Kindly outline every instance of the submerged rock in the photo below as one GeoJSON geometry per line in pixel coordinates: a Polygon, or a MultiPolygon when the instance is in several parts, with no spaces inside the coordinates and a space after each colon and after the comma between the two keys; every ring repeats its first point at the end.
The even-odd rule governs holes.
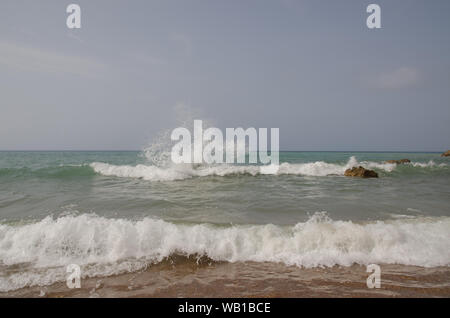
{"type": "Polygon", "coordinates": [[[371,178],[378,178],[378,174],[375,171],[363,168],[364,167],[360,166],[358,167],[354,167],[350,169],[347,169],[344,174],[346,176],[354,177],[371,178]]]}
{"type": "Polygon", "coordinates": [[[447,157],[450,156],[450,150],[448,150],[440,155],[443,157],[447,157]]]}
{"type": "Polygon", "coordinates": [[[408,163],[412,162],[408,159],[402,159],[398,160],[387,160],[386,163],[395,164],[399,164],[408,163]]]}

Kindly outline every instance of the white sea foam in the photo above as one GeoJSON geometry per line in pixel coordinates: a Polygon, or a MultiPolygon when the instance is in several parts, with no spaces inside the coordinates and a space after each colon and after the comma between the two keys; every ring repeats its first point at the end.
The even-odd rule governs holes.
{"type": "Polygon", "coordinates": [[[414,167],[428,168],[429,167],[444,167],[448,166],[444,163],[437,164],[432,160],[428,161],[430,162],[425,163],[417,162],[412,162],[408,164],[411,165],[414,167]]]}
{"type": "Polygon", "coordinates": [[[189,165],[178,165],[166,168],[150,165],[143,165],[141,164],[136,166],[122,165],[114,165],[105,163],[95,162],[90,164],[91,168],[96,172],[103,175],[108,176],[135,178],[140,178],[145,180],[158,181],[163,181],[180,180],[193,177],[194,169],[189,165]]]}
{"type": "Polygon", "coordinates": [[[383,170],[389,172],[396,168],[396,164],[369,162],[368,161],[358,162],[355,157],[351,157],[346,164],[329,163],[321,161],[306,163],[283,163],[276,167],[273,165],[266,166],[246,165],[231,165],[225,164],[208,166],[204,165],[198,166],[186,164],[177,165],[173,165],[165,167],[160,167],[152,165],[138,165],[134,166],[124,165],[114,165],[106,163],[95,162],[90,164],[91,168],[96,172],[103,175],[121,177],[139,178],[152,181],[164,181],[181,180],[194,177],[217,176],[226,176],[238,174],[246,174],[255,176],[260,174],[277,175],[293,175],[316,176],[343,175],[346,169],[360,165],[367,168],[383,170]]]}
{"type": "Polygon", "coordinates": [[[74,263],[81,266],[83,277],[104,276],[137,270],[175,254],[186,255],[204,255],[215,261],[236,262],[240,261],[273,262],[308,267],[378,263],[393,263],[429,267],[450,265],[450,218],[415,218],[359,224],[348,221],[333,221],[323,212],[315,214],[306,222],[290,226],[262,225],[239,225],[222,227],[206,224],[191,225],[175,224],[150,218],[135,221],[124,219],[111,219],[87,214],[54,218],[48,217],[36,223],[21,225],[0,225],[0,292],[35,285],[46,285],[66,279],[65,266],[74,263]],[[5,274],[1,268],[25,265],[24,269],[5,274]]]}

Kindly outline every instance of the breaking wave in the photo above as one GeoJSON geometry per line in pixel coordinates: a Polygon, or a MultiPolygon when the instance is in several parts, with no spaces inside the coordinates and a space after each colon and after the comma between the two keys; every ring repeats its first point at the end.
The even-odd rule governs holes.
{"type": "Polygon", "coordinates": [[[160,262],[174,255],[193,256],[204,256],[214,261],[239,262],[251,261],[258,262],[276,262],[292,265],[308,267],[378,263],[399,264],[429,267],[450,265],[450,217],[401,219],[360,224],[349,221],[333,221],[323,212],[317,212],[308,221],[291,226],[263,225],[244,225],[222,226],[210,224],[176,224],[157,219],[149,218],[138,220],[104,218],[93,214],[70,215],[57,218],[47,217],[37,223],[13,225],[0,224],[0,279],[0,291],[7,291],[29,286],[42,286],[66,280],[66,266],[73,263],[81,266],[83,277],[98,277],[136,271],[152,264],[160,262]]]}
{"type": "Polygon", "coordinates": [[[121,165],[99,162],[75,165],[64,165],[52,166],[34,169],[28,167],[12,168],[0,168],[0,178],[19,178],[26,177],[51,178],[64,178],[89,177],[99,175],[128,178],[137,178],[152,181],[169,181],[189,179],[195,177],[245,175],[255,176],[260,175],[282,175],[321,176],[343,175],[346,169],[361,165],[368,169],[374,169],[382,173],[389,173],[393,172],[406,173],[433,171],[448,170],[448,165],[444,163],[436,163],[432,160],[428,162],[413,162],[400,165],[382,162],[364,161],[359,161],[353,156],[345,163],[330,163],[322,161],[303,163],[292,163],[284,162],[277,166],[273,165],[264,166],[250,165],[219,164],[215,165],[168,164],[162,165],[155,164],[121,165]]]}
{"type": "MultiPolygon", "coordinates": [[[[153,181],[165,181],[182,180],[194,177],[217,176],[241,175],[245,174],[254,176],[262,174],[267,175],[291,175],[314,176],[344,175],[346,169],[361,165],[366,168],[382,171],[387,173],[393,171],[397,168],[397,164],[363,161],[359,162],[353,155],[346,164],[330,163],[319,161],[307,163],[282,163],[278,166],[236,165],[225,164],[208,166],[202,165],[197,166],[188,164],[173,165],[167,167],[163,167],[142,164],[134,166],[128,165],[116,165],[98,162],[91,163],[90,166],[96,173],[107,176],[138,178],[153,181]]],[[[431,167],[446,167],[446,163],[438,165],[431,161],[428,163],[416,163],[406,164],[403,166],[424,168],[431,167]]]]}

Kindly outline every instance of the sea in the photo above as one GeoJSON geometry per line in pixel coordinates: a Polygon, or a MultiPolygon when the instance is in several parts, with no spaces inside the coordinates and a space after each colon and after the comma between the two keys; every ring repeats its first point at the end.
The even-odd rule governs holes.
{"type": "MultiPolygon", "coordinates": [[[[306,152],[288,151],[279,153],[280,164],[277,170],[262,171],[259,166],[250,164],[174,165],[151,151],[0,151],[0,295],[13,295],[19,291],[31,291],[45,295],[51,287],[65,288],[68,264],[80,266],[81,279],[96,280],[144,272],[159,276],[163,265],[167,277],[159,288],[160,295],[180,296],[180,281],[189,276],[192,284],[207,284],[215,277],[214,290],[227,290],[219,279],[227,275],[225,268],[236,268],[249,275],[258,272],[258,278],[285,271],[287,276],[278,282],[281,288],[291,281],[289,275],[334,268],[341,278],[348,269],[374,264],[398,266],[416,274],[434,269],[444,270],[443,296],[450,292],[450,271],[446,270],[450,264],[450,159],[435,153],[355,152],[306,152]],[[379,178],[345,177],[345,169],[360,166],[377,171],[379,178]],[[192,268],[201,267],[203,278],[180,274],[178,266],[192,268]],[[409,158],[410,164],[389,164],[386,160],[409,158]],[[176,284],[178,292],[160,292],[163,287],[167,291],[176,284]]],[[[133,291],[133,284],[123,281],[123,290],[133,291]]],[[[229,295],[250,295],[237,289],[229,295]]],[[[267,295],[279,295],[276,290],[269,290],[267,295]]],[[[262,289],[271,287],[260,281],[262,289]]]]}

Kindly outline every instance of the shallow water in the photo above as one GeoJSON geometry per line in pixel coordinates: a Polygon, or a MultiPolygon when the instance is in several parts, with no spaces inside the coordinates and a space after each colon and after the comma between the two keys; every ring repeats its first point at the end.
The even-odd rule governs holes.
{"type": "Polygon", "coordinates": [[[243,263],[211,262],[207,259],[171,258],[165,261],[143,270],[106,277],[83,278],[80,289],[68,289],[65,283],[56,283],[50,286],[42,286],[28,287],[8,293],[0,293],[0,297],[4,296],[15,297],[131,297],[218,297],[222,298],[233,297],[380,297],[450,297],[450,271],[448,267],[426,268],[410,266],[381,264],[381,288],[367,288],[368,273],[365,266],[355,265],[349,267],[315,268],[306,269],[282,264],[265,262],[249,262],[243,263]]]}

